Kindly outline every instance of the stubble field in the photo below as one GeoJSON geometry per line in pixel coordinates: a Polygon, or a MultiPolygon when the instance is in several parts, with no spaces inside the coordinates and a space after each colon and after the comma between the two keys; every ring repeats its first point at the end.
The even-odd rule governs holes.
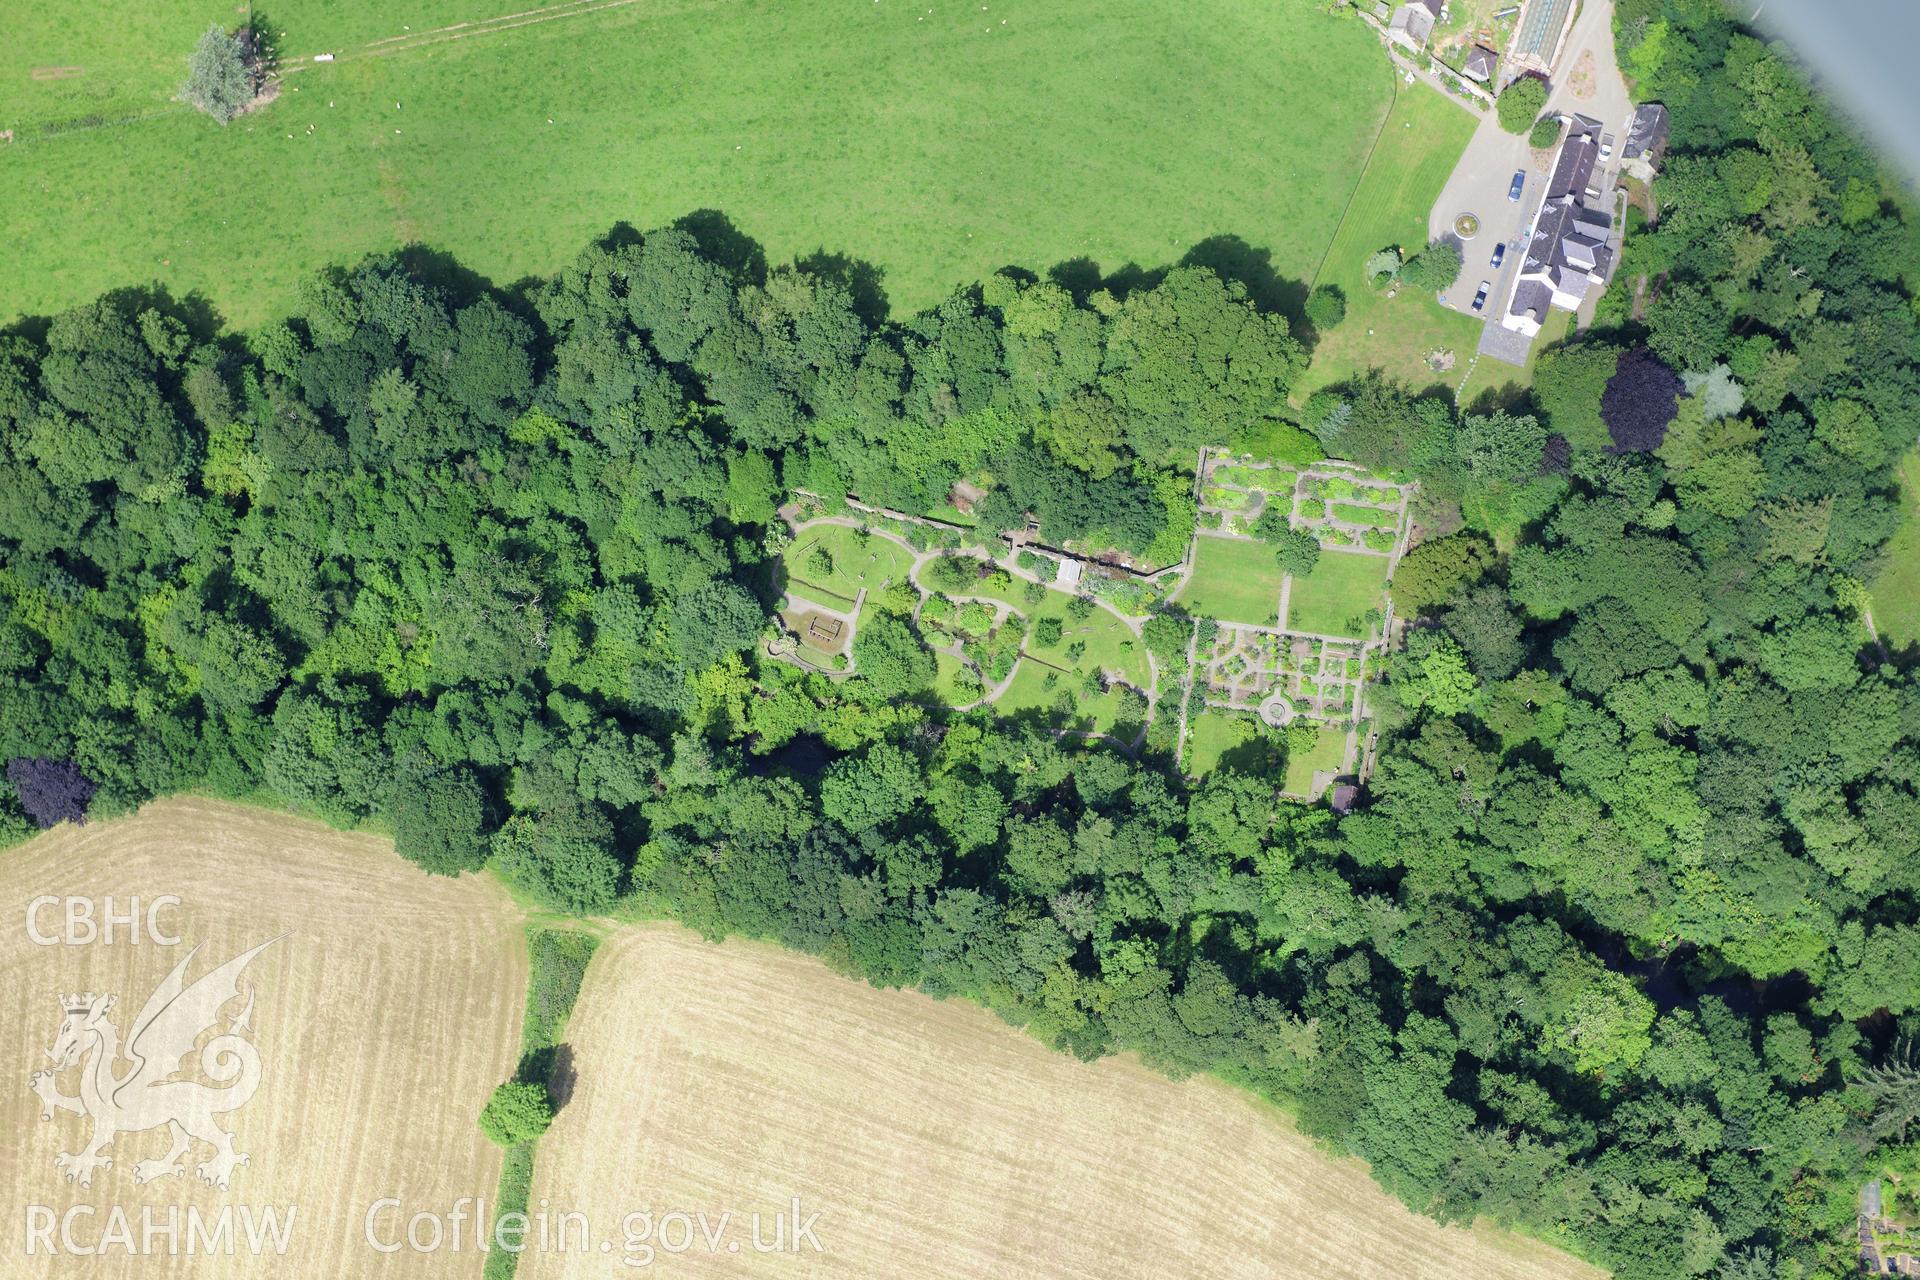
{"type": "MultiPolygon", "coordinates": [[[[532,1199],[585,1212],[598,1230],[632,1213],[732,1216],[717,1250],[696,1229],[690,1249],[652,1263],[677,1275],[798,1274],[843,1277],[1247,1277],[1325,1280],[1382,1276],[1516,1280],[1599,1276],[1555,1251],[1494,1232],[1440,1227],[1390,1201],[1356,1161],[1328,1159],[1270,1108],[1212,1081],[1170,1082],[1127,1060],[1083,1064],[1053,1052],[976,1008],[838,978],[817,960],[754,943],[707,944],[672,926],[628,929],[600,948],[568,1030],[578,1082],[541,1146],[532,1199]],[[815,1213],[820,1252],[760,1254],[751,1247],[751,1214],[760,1213],[763,1244],[797,1198],[803,1219],[815,1213]]],[[[605,1255],[575,1251],[522,1257],[525,1280],[571,1280],[612,1274],[605,1255]]]]}
{"type": "MultiPolygon", "coordinates": [[[[0,1050],[0,1199],[7,1206],[0,1273],[95,1280],[226,1280],[230,1277],[472,1277],[480,1273],[476,1253],[377,1253],[363,1240],[366,1209],[385,1196],[444,1213],[457,1197],[494,1194],[501,1156],[474,1122],[492,1087],[513,1072],[527,985],[519,912],[492,880],[430,878],[395,856],[387,840],[337,832],[283,814],[180,798],[153,804],[131,819],[58,829],[0,855],[0,1011],[10,1032],[0,1050]],[[61,993],[92,990],[118,996],[111,1018],[125,1037],[148,995],[195,945],[186,982],[275,936],[241,979],[255,997],[250,1021],[263,1066],[252,1101],[218,1120],[249,1158],[224,1193],[194,1178],[207,1147],[188,1151],[185,1174],[135,1185],[134,1164],[166,1154],[165,1130],[120,1136],[106,1152],[114,1161],[83,1190],[55,1169],[56,1153],[81,1151],[92,1126],[62,1110],[48,1123],[27,1084],[61,1029],[61,993]],[[25,1205],[65,1215],[77,1205],[95,1209],[72,1220],[79,1244],[100,1242],[113,1206],[126,1211],[138,1242],[143,1210],[196,1209],[209,1221],[224,1207],[295,1206],[287,1256],[166,1256],[132,1256],[115,1248],[98,1257],[26,1257],[25,1205]],[[27,906],[42,895],[92,899],[95,913],[170,894],[183,900],[156,921],[179,945],[129,944],[122,925],[111,945],[38,945],[27,932],[27,906]]],[[[42,936],[62,933],[60,908],[47,907],[36,918],[42,936]]],[[[404,1230],[405,1220],[388,1213],[379,1223],[383,1239],[404,1230]]],[[[64,1095],[78,1094],[77,1068],[57,1077],[64,1095]]],[[[218,1026],[241,1011],[236,997],[218,1026]]]]}

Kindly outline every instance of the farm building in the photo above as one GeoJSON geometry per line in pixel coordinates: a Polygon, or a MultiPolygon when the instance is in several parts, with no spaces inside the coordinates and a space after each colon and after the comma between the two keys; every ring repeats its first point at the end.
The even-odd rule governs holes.
{"type": "Polygon", "coordinates": [[[1629,120],[1621,154],[1624,169],[1639,180],[1650,182],[1662,162],[1668,141],[1670,125],[1667,109],[1661,104],[1653,103],[1640,106],[1629,120]]]}
{"type": "Polygon", "coordinates": [[[1411,0],[1395,10],[1388,27],[1388,38],[1413,52],[1424,51],[1431,39],[1435,24],[1446,15],[1444,0],[1411,0]]]}

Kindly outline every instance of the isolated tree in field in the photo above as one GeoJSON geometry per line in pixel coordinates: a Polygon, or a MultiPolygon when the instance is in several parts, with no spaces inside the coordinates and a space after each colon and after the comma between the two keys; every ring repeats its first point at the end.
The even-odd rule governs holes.
{"type": "Polygon", "coordinates": [[[1346,304],[1344,292],[1335,285],[1323,285],[1312,289],[1304,305],[1305,318],[1315,331],[1323,333],[1335,327],[1344,320],[1346,313],[1346,304]]]}
{"type": "Polygon", "coordinates": [[[1401,267],[1400,279],[1410,289],[1428,291],[1437,293],[1451,286],[1458,277],[1463,263],[1461,248],[1451,241],[1437,241],[1401,267]]]}
{"type": "Polygon", "coordinates": [[[1313,566],[1319,563],[1319,539],[1304,530],[1289,530],[1273,541],[1273,557],[1281,563],[1281,571],[1298,578],[1304,578],[1313,572],[1313,566]]]}
{"type": "Polygon", "coordinates": [[[550,1126],[553,1116],[551,1099],[545,1085],[511,1080],[497,1087],[479,1117],[479,1125],[489,1139],[505,1148],[538,1138],[550,1126]]]}
{"type": "Polygon", "coordinates": [[[1496,103],[1497,116],[1501,125],[1506,131],[1517,134],[1528,132],[1544,108],[1548,94],[1545,82],[1536,77],[1526,76],[1513,82],[1499,96],[1496,103]]]}
{"type": "Polygon", "coordinates": [[[1383,287],[1399,274],[1402,266],[1402,257],[1396,248],[1389,247],[1378,251],[1368,257],[1363,268],[1366,279],[1375,287],[1383,287]]]}
{"type": "Polygon", "coordinates": [[[245,44],[216,25],[209,27],[189,59],[189,76],[180,93],[181,98],[225,124],[241,112],[255,96],[257,84],[245,44]]]}

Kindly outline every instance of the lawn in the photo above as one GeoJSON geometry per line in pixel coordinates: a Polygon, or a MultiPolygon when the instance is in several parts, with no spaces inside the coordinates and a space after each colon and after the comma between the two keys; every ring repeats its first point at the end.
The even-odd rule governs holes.
{"type": "Polygon", "coordinates": [[[1312,793],[1313,775],[1317,772],[1337,773],[1345,768],[1345,727],[1320,725],[1313,746],[1307,751],[1290,750],[1287,756],[1283,789],[1290,794],[1309,797],[1312,793]]]}
{"type": "MultiPolygon", "coordinates": [[[[876,591],[889,582],[905,579],[915,558],[909,551],[882,535],[864,535],[858,530],[838,525],[822,525],[803,531],[782,555],[789,580],[794,581],[804,596],[809,585],[846,599],[854,598],[861,590],[876,591]],[[816,547],[825,549],[831,561],[831,571],[822,575],[812,564],[812,552],[816,547]]],[[[842,602],[827,598],[820,603],[837,605],[842,602]]]]}
{"type": "Polygon", "coordinates": [[[1024,644],[1025,651],[1057,666],[1089,670],[1096,666],[1121,675],[1144,692],[1152,681],[1145,645],[1116,615],[1096,606],[1084,619],[1074,619],[1068,612],[1073,598],[1060,591],[1050,591],[1040,605],[1025,608],[1032,622],[1024,644]],[[1038,645],[1034,633],[1040,620],[1055,617],[1062,622],[1062,637],[1056,645],[1038,645]],[[1078,662],[1071,660],[1067,651],[1077,644],[1086,646],[1078,662]]]}
{"type": "Polygon", "coordinates": [[[1342,551],[1323,550],[1311,575],[1292,579],[1286,629],[1325,635],[1363,637],[1366,628],[1355,625],[1354,619],[1383,605],[1389,561],[1384,556],[1342,551]]]}
{"type": "Polygon", "coordinates": [[[1191,615],[1253,625],[1274,626],[1276,621],[1283,576],[1271,545],[1246,539],[1228,539],[1202,536],[1195,540],[1195,561],[1189,582],[1175,599],[1191,615]]]}
{"type": "Polygon", "coordinates": [[[1905,455],[1899,468],[1904,519],[1886,548],[1884,566],[1871,586],[1873,618],[1876,629],[1891,647],[1903,649],[1920,643],[1920,447],[1905,455]]]}
{"type": "Polygon", "coordinates": [[[949,706],[965,705],[978,699],[983,693],[977,674],[957,657],[943,652],[935,652],[936,673],[933,691],[938,701],[949,706]]]}
{"type": "MultiPolygon", "coordinates": [[[[1123,710],[1131,705],[1138,712],[1139,703],[1117,687],[1102,694],[1090,696],[1083,690],[1084,666],[1077,672],[1060,672],[1031,658],[1023,658],[1005,692],[993,705],[998,714],[1009,717],[1024,711],[1038,710],[1059,727],[1091,732],[1113,732],[1120,723],[1123,710]],[[1071,698],[1071,708],[1063,715],[1053,710],[1064,692],[1071,698]]],[[[1130,739],[1140,726],[1135,719],[1121,730],[1123,736],[1130,739]]]]}
{"type": "Polygon", "coordinates": [[[1235,764],[1251,771],[1272,758],[1273,752],[1266,742],[1265,733],[1254,717],[1244,713],[1210,708],[1190,720],[1189,727],[1190,775],[1200,777],[1218,768],[1224,759],[1232,759],[1235,764]]]}
{"type": "Polygon", "coordinates": [[[989,11],[858,0],[608,3],[572,14],[428,37],[427,28],[514,12],[483,0],[280,0],[269,12],[289,72],[279,101],[223,129],[172,100],[194,38],[210,21],[237,22],[235,5],[159,0],[93,20],[53,6],[16,6],[0,56],[0,125],[18,138],[0,146],[0,220],[10,232],[0,263],[0,316],[50,312],[125,283],[157,282],[179,295],[199,294],[231,322],[250,325],[289,309],[296,281],[319,267],[418,239],[499,284],[554,271],[616,222],[653,227],[698,210],[720,210],[776,262],[825,250],[873,263],[895,314],[907,313],[1011,262],[1036,270],[1085,259],[1105,270],[1171,263],[1210,236],[1243,236],[1283,280],[1310,276],[1334,230],[1392,90],[1383,58],[1363,24],[1331,20],[1308,5],[1094,0],[1074,5],[998,0],[989,11]],[[34,80],[35,67],[82,66],[74,78],[34,80]]]}
{"type": "Polygon", "coordinates": [[[1362,505],[1336,502],[1332,506],[1333,518],[1347,523],[1391,530],[1397,527],[1400,518],[1396,512],[1362,505]]]}
{"type": "Polygon", "coordinates": [[[1398,246],[1409,256],[1425,246],[1429,214],[1475,127],[1475,116],[1423,84],[1400,88],[1390,115],[1316,281],[1342,289],[1348,301],[1345,321],[1321,339],[1298,393],[1303,395],[1376,366],[1416,388],[1447,380],[1426,366],[1425,354],[1432,349],[1452,349],[1462,372],[1477,348],[1481,323],[1404,289],[1391,300],[1364,280],[1365,259],[1383,247],[1398,246]]]}

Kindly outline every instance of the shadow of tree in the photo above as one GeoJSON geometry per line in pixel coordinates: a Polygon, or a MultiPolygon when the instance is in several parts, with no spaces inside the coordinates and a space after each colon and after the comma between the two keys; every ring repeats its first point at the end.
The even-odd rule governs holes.
{"type": "Polygon", "coordinates": [[[573,1096],[579,1078],[571,1045],[562,1043],[554,1048],[547,1081],[553,1109],[556,1114],[566,1106],[573,1096]]]}
{"type": "Polygon", "coordinates": [[[399,262],[419,281],[443,290],[455,306],[467,306],[483,297],[499,298],[504,295],[491,280],[464,264],[447,251],[415,241],[401,248],[396,255],[399,262]]]}
{"type": "Polygon", "coordinates": [[[703,208],[686,214],[671,225],[691,235],[705,254],[729,273],[737,283],[764,285],[767,277],[768,263],[766,253],[759,242],[739,229],[725,213],[717,209],[703,208]]]}
{"type": "Polygon", "coordinates": [[[1153,288],[1165,276],[1167,268],[1148,269],[1131,262],[1123,265],[1110,274],[1103,275],[1097,262],[1085,256],[1057,263],[1047,271],[1047,278],[1071,294],[1082,305],[1094,294],[1103,290],[1123,301],[1132,291],[1153,288]]]}
{"type": "Polygon", "coordinates": [[[847,289],[852,298],[855,312],[869,325],[879,327],[887,321],[890,311],[889,299],[884,287],[884,270],[876,264],[841,253],[830,252],[822,248],[795,262],[801,271],[839,284],[847,289]]]}
{"type": "Polygon", "coordinates": [[[1195,244],[1181,260],[1180,265],[1210,268],[1224,279],[1241,283],[1256,306],[1263,311],[1283,315],[1296,330],[1303,329],[1304,306],[1309,290],[1304,281],[1281,275],[1273,268],[1271,251],[1252,245],[1237,234],[1217,234],[1195,244]]]}

